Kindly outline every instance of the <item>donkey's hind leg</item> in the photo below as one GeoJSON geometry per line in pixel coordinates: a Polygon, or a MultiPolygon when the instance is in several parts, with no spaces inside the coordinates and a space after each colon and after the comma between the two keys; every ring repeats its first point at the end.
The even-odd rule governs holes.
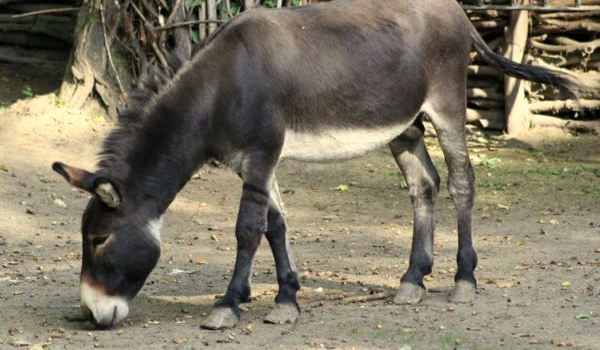
{"type": "Polygon", "coordinates": [[[274,179],[271,189],[269,206],[267,218],[268,227],[265,235],[270,245],[275,260],[279,290],[275,299],[276,307],[265,317],[265,322],[277,324],[292,323],[296,321],[299,315],[300,310],[296,300],[296,294],[300,287],[297,273],[292,256],[285,222],[283,205],[276,180],[274,179]]]}
{"type": "MultiPolygon", "coordinates": [[[[453,97],[440,98],[443,102],[429,105],[426,111],[429,116],[436,130],[449,172],[448,185],[448,190],[457,210],[458,220],[458,245],[457,262],[458,268],[455,277],[455,287],[450,297],[450,302],[461,303],[467,303],[474,300],[476,288],[476,280],[474,274],[477,262],[477,257],[472,242],[472,209],[474,204],[475,190],[475,182],[474,173],[470,161],[466,141],[466,132],[465,125],[466,107],[463,98],[453,97]]],[[[464,92],[464,86],[456,90],[464,92]]]]}
{"type": "Polygon", "coordinates": [[[408,186],[414,213],[414,220],[413,235],[409,267],[401,279],[400,290],[393,301],[398,304],[415,304],[420,301],[425,292],[423,281],[424,276],[431,273],[433,262],[432,254],[435,220],[435,202],[438,192],[440,179],[427,151],[423,138],[422,125],[419,121],[420,129],[413,125],[409,130],[391,142],[389,146],[395,159],[405,176],[408,186]]]}

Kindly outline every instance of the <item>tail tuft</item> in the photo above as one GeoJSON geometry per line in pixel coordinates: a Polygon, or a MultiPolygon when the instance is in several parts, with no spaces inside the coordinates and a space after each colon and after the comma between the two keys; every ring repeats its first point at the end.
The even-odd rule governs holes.
{"type": "Polygon", "coordinates": [[[506,74],[517,78],[541,83],[554,86],[571,93],[597,91],[600,89],[600,82],[585,83],[574,75],[567,72],[540,67],[522,64],[512,61],[494,52],[486,43],[473,25],[471,25],[471,37],[476,51],[481,55],[482,59],[500,71],[506,74]]]}

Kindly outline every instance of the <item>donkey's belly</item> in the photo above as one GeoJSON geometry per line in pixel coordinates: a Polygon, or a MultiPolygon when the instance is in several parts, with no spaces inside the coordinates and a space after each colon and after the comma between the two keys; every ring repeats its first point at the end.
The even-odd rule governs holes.
{"type": "Polygon", "coordinates": [[[347,129],[335,129],[323,130],[316,132],[303,132],[287,130],[281,156],[281,158],[285,158],[311,162],[329,162],[353,158],[384,145],[388,143],[403,132],[410,125],[409,123],[385,127],[375,128],[347,129]]]}

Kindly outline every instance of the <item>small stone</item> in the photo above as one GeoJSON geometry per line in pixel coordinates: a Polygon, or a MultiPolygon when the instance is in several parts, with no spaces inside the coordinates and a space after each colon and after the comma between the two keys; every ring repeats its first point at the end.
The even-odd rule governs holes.
{"type": "Polygon", "coordinates": [[[323,292],[323,288],[322,287],[318,287],[313,290],[318,293],[322,293],[323,292]]]}
{"type": "Polygon", "coordinates": [[[67,206],[65,202],[58,198],[57,198],[52,202],[59,207],[64,208],[68,207],[67,206]]]}

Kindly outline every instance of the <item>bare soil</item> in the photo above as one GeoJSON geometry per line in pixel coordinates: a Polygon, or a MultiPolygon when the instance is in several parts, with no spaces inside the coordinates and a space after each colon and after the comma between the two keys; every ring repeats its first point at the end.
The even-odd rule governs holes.
{"type": "MultiPolygon", "coordinates": [[[[478,194],[474,214],[474,242],[479,255],[477,299],[470,305],[452,305],[446,300],[453,283],[457,240],[455,212],[444,185],[439,197],[434,272],[426,281],[429,292],[417,307],[390,304],[408,260],[412,231],[412,206],[394,161],[386,148],[340,164],[320,165],[283,161],[277,174],[287,208],[287,219],[297,264],[303,280],[299,300],[304,312],[294,325],[270,325],[261,323],[272,306],[277,286],[272,258],[267,244],[261,245],[254,268],[253,301],[245,306],[239,326],[229,331],[204,331],[198,327],[228,283],[235,255],[234,225],[241,183],[229,169],[205,168],[183,190],[167,212],[163,236],[162,260],[133,304],[126,324],[110,331],[98,331],[79,317],[78,275],[80,266],[80,217],[89,195],[71,188],[49,168],[54,160],[92,169],[101,140],[111,127],[101,113],[65,110],[52,94],[19,101],[0,112],[0,348],[153,348],[311,348],[472,349],[568,347],[582,349],[600,349],[600,139],[596,136],[572,136],[559,131],[537,131],[517,142],[498,135],[471,134],[469,143],[476,169],[478,194]]],[[[442,178],[447,178],[443,159],[435,137],[426,139],[442,178]]]]}

